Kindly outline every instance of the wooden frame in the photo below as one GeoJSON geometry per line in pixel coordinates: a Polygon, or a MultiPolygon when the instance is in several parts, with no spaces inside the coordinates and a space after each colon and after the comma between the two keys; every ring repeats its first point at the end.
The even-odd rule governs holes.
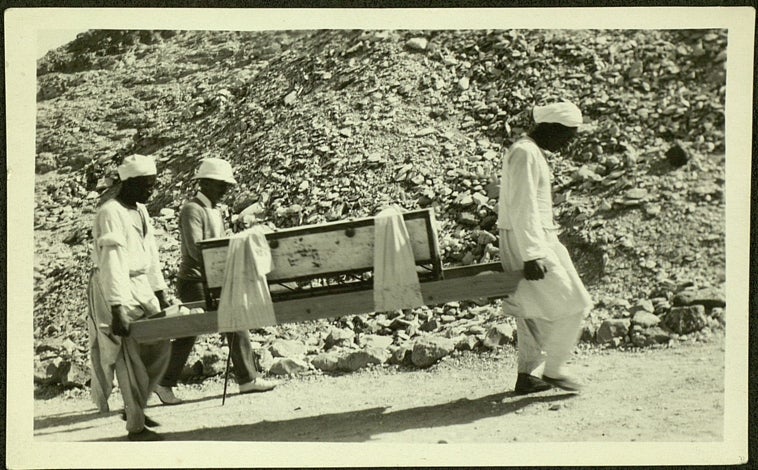
{"type": "MultiPolygon", "coordinates": [[[[333,279],[366,274],[373,270],[373,256],[374,216],[358,219],[298,227],[267,233],[266,237],[275,260],[275,269],[267,277],[271,290],[272,300],[310,297],[314,290],[324,290],[334,293],[364,289],[368,288],[365,281],[350,282],[319,288],[302,288],[299,284],[316,279],[333,279]],[[277,284],[284,289],[275,289],[277,284]]],[[[437,238],[433,209],[424,209],[402,213],[410,237],[420,281],[442,279],[442,266],[437,238]]],[[[200,241],[201,265],[207,310],[216,310],[223,279],[219,266],[225,263],[226,248],[229,243],[229,237],[200,241]]]]}
{"type": "MultiPolygon", "coordinates": [[[[522,277],[522,272],[503,272],[500,262],[446,269],[442,279],[420,283],[424,302],[428,305],[435,305],[455,301],[485,298],[489,299],[505,297],[513,293],[522,277]]],[[[278,324],[337,317],[352,314],[370,313],[374,311],[373,290],[365,289],[347,292],[314,294],[308,297],[274,301],[274,308],[278,324]]],[[[203,313],[139,320],[131,324],[131,336],[142,342],[199,335],[219,332],[217,311],[203,313]]],[[[203,305],[202,301],[186,305],[194,308],[203,305]]]]}

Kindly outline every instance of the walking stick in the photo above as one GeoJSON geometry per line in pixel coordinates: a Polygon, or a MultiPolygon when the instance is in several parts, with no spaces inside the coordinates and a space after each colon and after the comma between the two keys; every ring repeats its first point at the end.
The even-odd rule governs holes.
{"type": "Polygon", "coordinates": [[[231,341],[227,340],[229,347],[226,363],[225,375],[224,380],[224,386],[222,398],[222,407],[225,403],[226,392],[227,394],[228,377],[230,361],[232,347],[233,347],[235,336],[237,336],[230,332],[231,341]]]}

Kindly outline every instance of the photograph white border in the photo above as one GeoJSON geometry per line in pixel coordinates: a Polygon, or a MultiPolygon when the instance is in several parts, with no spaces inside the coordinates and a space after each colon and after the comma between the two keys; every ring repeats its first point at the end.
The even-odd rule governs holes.
{"type": "Polygon", "coordinates": [[[8,231],[6,465],[11,468],[199,467],[274,466],[300,467],[319,466],[622,465],[735,464],[747,461],[749,237],[753,72],[755,10],[748,7],[656,7],[648,8],[418,9],[87,9],[83,8],[11,9],[5,11],[7,145],[8,231]],[[226,442],[91,443],[46,443],[33,438],[33,233],[37,38],[40,31],[61,29],[62,24],[68,29],[253,30],[296,29],[662,29],[725,28],[729,30],[728,43],[726,111],[726,235],[728,324],[726,330],[724,442],[596,443],[583,442],[518,444],[416,445],[381,444],[226,442]],[[147,444],[144,453],[134,449],[147,444]]]}

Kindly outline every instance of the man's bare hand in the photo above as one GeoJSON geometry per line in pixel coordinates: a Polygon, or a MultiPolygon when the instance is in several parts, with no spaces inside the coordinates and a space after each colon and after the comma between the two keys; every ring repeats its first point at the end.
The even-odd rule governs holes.
{"type": "Polygon", "coordinates": [[[131,322],[123,306],[117,305],[119,306],[112,306],[111,311],[112,315],[111,332],[117,336],[125,337],[129,335],[131,322]]]}
{"type": "Polygon", "coordinates": [[[537,259],[524,262],[524,275],[525,279],[534,281],[535,280],[540,280],[544,278],[546,272],[547,274],[547,269],[544,263],[541,259],[537,259]]]}

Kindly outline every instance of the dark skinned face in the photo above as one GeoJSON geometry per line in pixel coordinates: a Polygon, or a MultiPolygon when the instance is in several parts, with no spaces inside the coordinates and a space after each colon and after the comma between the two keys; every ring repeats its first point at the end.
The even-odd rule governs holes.
{"type": "Polygon", "coordinates": [[[224,197],[228,192],[232,185],[223,181],[211,179],[200,179],[200,188],[202,192],[214,205],[222,201],[224,197]]]}
{"type": "Polygon", "coordinates": [[[573,127],[568,127],[553,123],[543,123],[538,125],[530,135],[535,139],[539,146],[551,152],[555,152],[565,148],[568,144],[577,134],[577,128],[573,127]]]}
{"type": "Polygon", "coordinates": [[[130,178],[122,182],[122,187],[119,194],[122,200],[129,204],[139,203],[146,204],[152,194],[156,184],[157,177],[154,175],[130,178]]]}
{"type": "Polygon", "coordinates": [[[577,133],[577,129],[575,128],[559,127],[556,132],[552,134],[553,138],[548,140],[546,144],[547,146],[546,148],[552,152],[555,152],[562,149],[566,146],[573,140],[577,133]]]}

